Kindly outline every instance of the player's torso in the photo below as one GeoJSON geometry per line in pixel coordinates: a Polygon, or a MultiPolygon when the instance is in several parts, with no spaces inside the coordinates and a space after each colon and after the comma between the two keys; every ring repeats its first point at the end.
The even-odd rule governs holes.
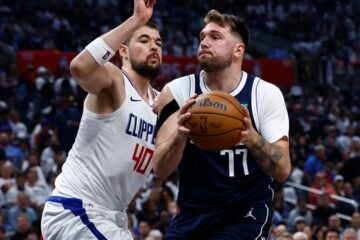
{"type": "Polygon", "coordinates": [[[154,135],[156,116],[152,111],[152,107],[142,99],[125,75],[124,79],[126,91],[126,99],[122,106],[113,113],[104,115],[95,114],[89,111],[84,106],[84,111],[76,140],[63,167],[63,172],[57,180],[56,185],[57,189],[62,193],[76,197],[80,197],[84,198],[88,201],[103,201],[98,204],[104,204],[110,208],[126,207],[127,203],[144,183],[148,174],[152,167],[152,159],[155,146],[154,143],[154,135]]]}
{"type": "MultiPolygon", "coordinates": [[[[265,201],[269,201],[272,196],[272,192],[269,187],[271,180],[260,168],[251,154],[244,144],[231,148],[215,152],[201,150],[195,145],[188,141],[179,169],[181,187],[180,185],[179,201],[183,206],[194,207],[220,207],[227,204],[234,205],[245,204],[245,201],[255,200],[261,196],[265,201]]],[[[257,131],[257,127],[258,122],[256,112],[256,102],[254,98],[256,85],[257,80],[243,72],[239,86],[230,94],[239,100],[243,107],[247,107],[250,113],[253,126],[257,131]]],[[[210,91],[202,81],[201,77],[193,77],[190,87],[197,95],[210,91]]]]}

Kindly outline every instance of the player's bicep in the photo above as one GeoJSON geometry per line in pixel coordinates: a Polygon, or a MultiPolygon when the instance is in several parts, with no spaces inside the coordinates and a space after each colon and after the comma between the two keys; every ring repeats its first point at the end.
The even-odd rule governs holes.
{"type": "Polygon", "coordinates": [[[110,87],[114,78],[113,74],[116,72],[115,67],[112,63],[107,63],[103,65],[99,65],[91,56],[86,50],[82,52],[71,61],[70,65],[70,69],[73,76],[77,83],[88,93],[97,94],[104,89],[110,87]]]}

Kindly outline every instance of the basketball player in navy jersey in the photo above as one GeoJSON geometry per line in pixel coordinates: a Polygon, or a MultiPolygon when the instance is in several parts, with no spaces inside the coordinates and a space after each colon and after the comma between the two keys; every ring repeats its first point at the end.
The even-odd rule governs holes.
{"type": "Polygon", "coordinates": [[[56,179],[55,188],[45,205],[41,225],[43,235],[45,240],[72,239],[108,239],[125,240],[134,239],[128,228],[126,210],[128,204],[145,182],[152,167],[152,160],[155,147],[154,134],[157,115],[153,112],[154,92],[149,82],[156,77],[159,72],[162,59],[162,40],[156,26],[148,22],[153,12],[155,0],[134,0],[134,11],[132,16],[120,25],[93,41],[73,59],[70,65],[70,69],[78,84],[88,92],[84,105],[84,110],[76,139],[70,151],[60,174],[56,179]],[[123,61],[123,65],[121,70],[109,61],[118,49],[123,61]]]}
{"type": "Polygon", "coordinates": [[[157,126],[156,147],[154,158],[154,170],[160,177],[165,178],[177,169],[179,173],[179,189],[178,202],[180,209],[178,214],[171,223],[165,239],[199,239],[214,240],[257,239],[261,240],[268,239],[273,215],[274,181],[282,182],[288,178],[290,168],[288,132],[289,126],[287,111],[282,93],[276,86],[242,71],[243,56],[249,40],[249,30],[241,19],[232,15],[222,14],[215,10],[211,10],[204,19],[205,25],[200,34],[200,45],[198,51],[198,58],[202,71],[198,74],[182,77],[167,84],[162,91],[159,98],[159,110],[157,126]],[[214,90],[225,91],[238,99],[245,109],[244,128],[239,137],[239,143],[234,147],[214,152],[200,149],[188,139],[189,130],[183,124],[192,116],[185,111],[197,100],[195,96],[214,90]]]}

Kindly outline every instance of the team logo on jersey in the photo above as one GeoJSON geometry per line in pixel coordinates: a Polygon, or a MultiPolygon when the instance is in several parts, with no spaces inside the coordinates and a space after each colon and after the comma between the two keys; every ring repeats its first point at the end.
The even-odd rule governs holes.
{"type": "Polygon", "coordinates": [[[245,218],[250,217],[254,219],[255,221],[256,219],[253,214],[252,212],[253,210],[253,206],[249,211],[244,217],[245,218]]]}
{"type": "Polygon", "coordinates": [[[140,99],[136,99],[131,96],[130,99],[130,100],[134,102],[143,101],[140,99]]]}

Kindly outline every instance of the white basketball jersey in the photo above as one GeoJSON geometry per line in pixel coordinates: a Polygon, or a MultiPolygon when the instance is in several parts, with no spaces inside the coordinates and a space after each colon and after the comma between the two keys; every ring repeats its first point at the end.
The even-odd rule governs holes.
{"type": "Polygon", "coordinates": [[[110,114],[103,114],[99,115],[89,111],[84,102],[84,109],[78,133],[74,144],[70,152],[62,169],[62,173],[57,177],[55,184],[56,188],[52,195],[60,195],[68,197],[73,197],[82,199],[84,203],[91,203],[100,205],[113,210],[124,210],[136,193],[145,182],[148,175],[152,167],[152,160],[155,147],[154,138],[155,124],[157,116],[153,113],[152,108],[147,102],[143,100],[130,81],[123,73],[125,86],[126,98],[122,106],[114,112],[110,114]]]}

